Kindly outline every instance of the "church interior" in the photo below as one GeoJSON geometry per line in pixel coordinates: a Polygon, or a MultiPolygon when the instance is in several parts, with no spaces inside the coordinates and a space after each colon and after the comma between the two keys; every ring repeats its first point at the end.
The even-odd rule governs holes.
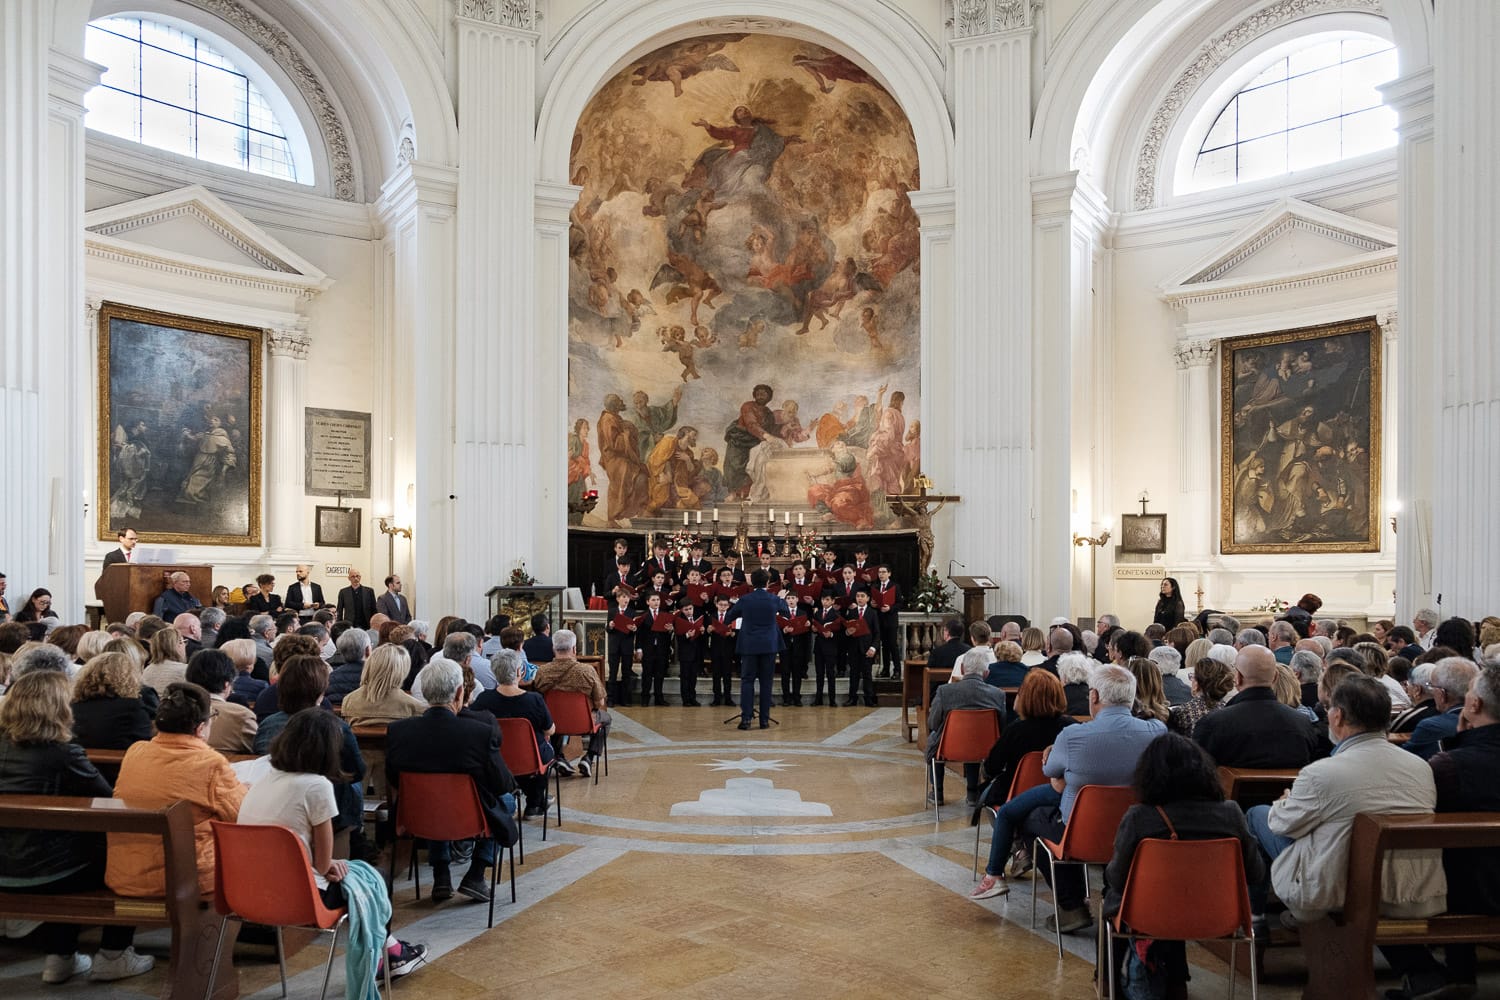
{"type": "MultiPolygon", "coordinates": [[[[430,664],[458,661],[478,688],[510,690],[497,667],[508,625],[527,642],[523,665],[547,666],[529,643],[575,636],[577,659],[597,669],[612,775],[562,777],[527,795],[522,865],[497,864],[490,927],[481,906],[435,902],[422,864],[394,874],[391,935],[426,945],[406,988],[451,998],[589,990],[609,996],[1500,997],[1500,879],[1476,854],[1500,849],[1500,809],[1456,775],[1500,718],[1500,7],[1489,0],[10,0],[0,9],[0,643],[2,710],[23,677],[10,675],[32,647],[79,625],[78,634],[131,640],[144,612],[182,633],[180,656],[140,637],[152,668],[181,661],[191,674],[197,621],[255,641],[257,673],[322,611],[369,634],[361,685],[406,628],[430,664]],[[1002,694],[989,742],[1005,743],[1022,677],[999,681],[1011,640],[1028,675],[1043,662],[1080,724],[1098,732],[1125,674],[1135,719],[1177,733],[1213,768],[1200,716],[1168,718],[1187,703],[1229,712],[1278,665],[1301,689],[1312,754],[1299,767],[1348,762],[1362,696],[1448,720],[1429,803],[1386,812],[1463,813],[1471,827],[1358,841],[1447,870],[1448,907],[1412,915],[1370,899],[1352,855],[1342,898],[1317,923],[1267,905],[1243,871],[1257,942],[1189,944],[1180,954],[1113,944],[1142,982],[1108,984],[1105,855],[1085,868],[1085,927],[1025,864],[1018,878],[984,867],[1005,822],[976,799],[984,753],[943,757],[944,722],[986,653],[1002,694]],[[751,608],[768,579],[777,686],[773,721],[752,712],[751,608]],[[1460,910],[1461,863],[1486,869],[1486,902],[1460,910]],[[1357,659],[1356,694],[1334,692],[1340,646],[1357,659]],[[848,617],[872,605],[869,657],[848,617]]],[[[38,887],[0,862],[0,981],[9,997],[54,995],[38,887]]],[[[285,974],[253,934],[235,946],[212,996],[321,996],[327,940],[288,930],[285,974]]],[[[111,987],[69,972],[61,993],[174,996],[183,965],[214,953],[211,898],[191,927],[207,942],[185,951],[186,924],[142,918],[131,954],[156,966],[111,987]]],[[[359,738],[365,811],[334,856],[361,860],[362,821],[374,873],[407,857],[387,829],[395,742],[338,718],[350,744],[359,738]]],[[[1309,773],[1219,759],[1220,805],[1271,806],[1304,793],[1309,773]]],[[[0,854],[36,795],[81,794],[18,778],[4,753],[37,737],[0,710],[0,854]]],[[[335,685],[346,649],[331,627],[314,636],[335,685]]],[[[1187,909],[1196,874],[1183,870],[1161,910],[1187,909]]],[[[87,746],[103,782],[120,772],[120,751],[87,746]]],[[[115,955],[84,915],[80,954],[115,955]]],[[[538,756],[577,759],[538,724],[538,756]]],[[[419,662],[402,685],[431,714],[419,662]]],[[[1275,896],[1287,863],[1260,841],[1275,896]]],[[[1330,849],[1341,870],[1363,817],[1330,849]]]]}

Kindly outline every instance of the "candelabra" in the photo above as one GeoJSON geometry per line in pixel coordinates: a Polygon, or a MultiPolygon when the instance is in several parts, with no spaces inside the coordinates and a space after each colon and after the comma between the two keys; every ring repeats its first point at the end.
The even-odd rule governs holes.
{"type": "Polygon", "coordinates": [[[1096,620],[1096,583],[1097,553],[1099,548],[1108,543],[1111,536],[1107,527],[1098,536],[1094,537],[1073,533],[1072,540],[1074,545],[1080,547],[1086,545],[1090,547],[1090,617],[1096,620]]]}
{"type": "Polygon", "coordinates": [[[412,537],[412,528],[393,525],[388,517],[383,516],[378,519],[377,529],[387,537],[388,546],[387,575],[394,575],[394,539],[398,534],[410,541],[412,537]]]}

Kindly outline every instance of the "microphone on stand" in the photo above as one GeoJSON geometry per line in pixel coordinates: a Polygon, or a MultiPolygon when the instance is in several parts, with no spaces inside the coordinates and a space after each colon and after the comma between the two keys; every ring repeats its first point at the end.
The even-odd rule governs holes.
{"type": "Polygon", "coordinates": [[[960,568],[966,568],[966,565],[959,562],[955,559],[950,559],[949,576],[952,577],[952,568],[956,565],[960,568]]]}

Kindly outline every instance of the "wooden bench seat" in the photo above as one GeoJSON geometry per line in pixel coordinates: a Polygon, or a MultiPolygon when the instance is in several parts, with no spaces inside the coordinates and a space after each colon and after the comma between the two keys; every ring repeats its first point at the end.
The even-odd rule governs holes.
{"type": "MultiPolygon", "coordinates": [[[[161,898],[121,897],[105,889],[71,894],[48,895],[0,891],[0,917],[77,924],[84,926],[113,925],[144,927],[169,926],[172,932],[170,975],[164,996],[178,1000],[205,998],[220,922],[210,899],[199,893],[192,811],[188,804],[180,801],[162,810],[134,809],[115,799],[18,795],[0,795],[0,828],[150,835],[162,838],[167,895],[161,898]]],[[[231,965],[222,965],[213,1000],[228,1000],[238,995],[238,977],[231,965]]]]}
{"type": "Polygon", "coordinates": [[[1299,769],[1256,769],[1219,766],[1217,772],[1226,800],[1236,802],[1244,808],[1274,802],[1283,792],[1291,787],[1299,773],[1299,769]]]}

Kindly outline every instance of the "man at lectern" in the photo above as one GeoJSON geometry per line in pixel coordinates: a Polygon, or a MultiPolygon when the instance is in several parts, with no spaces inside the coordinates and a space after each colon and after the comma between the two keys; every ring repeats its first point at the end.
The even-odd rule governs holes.
{"type": "Polygon", "coordinates": [[[103,559],[101,576],[95,585],[95,592],[98,597],[104,574],[112,564],[134,562],[133,550],[136,546],[138,538],[136,531],[128,527],[119,529],[117,536],[119,543],[118,548],[107,553],[103,559]]]}

